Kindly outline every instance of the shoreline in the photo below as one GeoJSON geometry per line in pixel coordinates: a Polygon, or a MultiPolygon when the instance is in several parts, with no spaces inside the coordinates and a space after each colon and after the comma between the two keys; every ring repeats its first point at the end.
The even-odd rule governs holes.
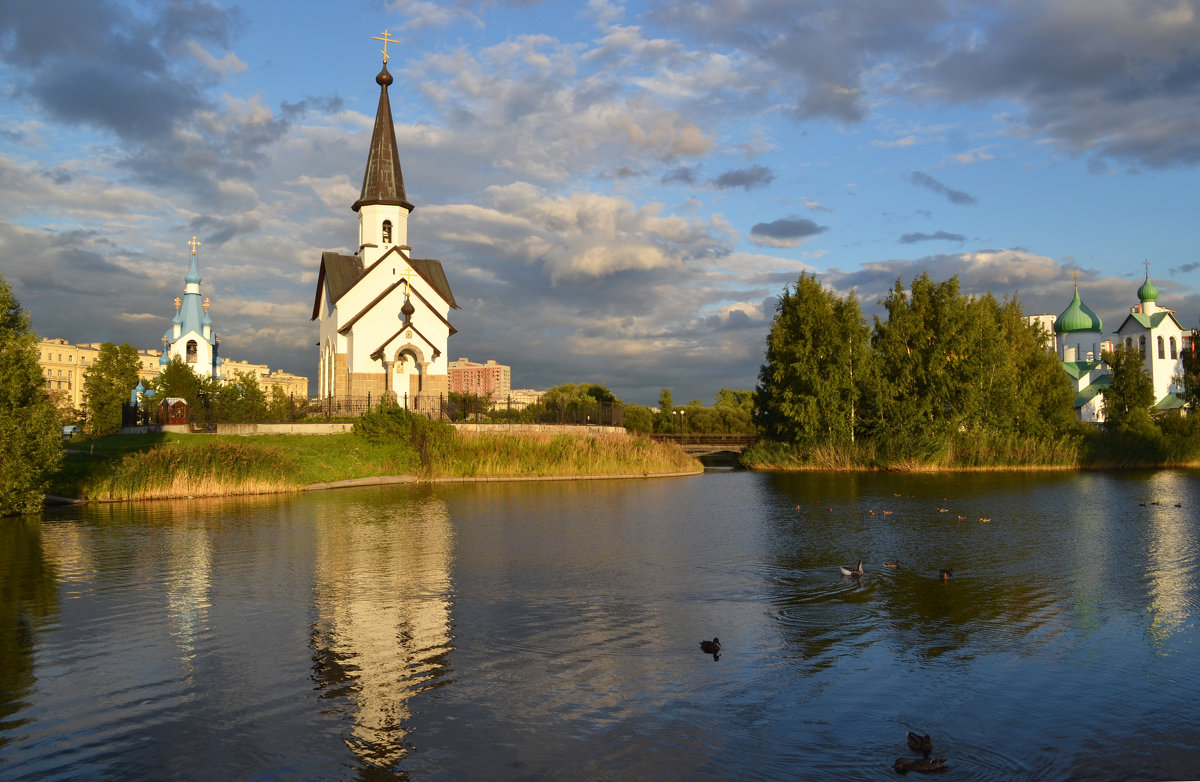
{"type": "Polygon", "coordinates": [[[268,491],[210,493],[132,498],[104,499],[71,498],[47,494],[43,503],[46,508],[74,505],[105,504],[132,502],[151,502],[164,500],[205,499],[228,497],[257,496],[272,494],[297,494],[307,492],[376,486],[387,486],[417,484],[465,484],[486,483],[595,480],[619,480],[691,477],[703,474],[705,468],[700,464],[696,470],[653,473],[626,473],[535,476],[470,476],[466,477],[444,476],[423,478],[413,475],[369,476],[268,491]]]}

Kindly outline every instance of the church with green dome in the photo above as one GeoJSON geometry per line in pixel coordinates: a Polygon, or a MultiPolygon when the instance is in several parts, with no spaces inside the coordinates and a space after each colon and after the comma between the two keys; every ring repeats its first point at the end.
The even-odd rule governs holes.
{"type": "Polygon", "coordinates": [[[1111,373],[1102,359],[1103,350],[1111,349],[1111,343],[1104,340],[1102,319],[1082,301],[1076,279],[1073,299],[1067,307],[1053,322],[1056,349],[1064,369],[1071,379],[1076,393],[1074,404],[1077,415],[1081,421],[1096,422],[1103,421],[1103,408],[1102,391],[1111,385],[1111,373]]]}
{"type": "Polygon", "coordinates": [[[1146,279],[1137,292],[1139,304],[1132,308],[1116,331],[1117,343],[1139,351],[1145,367],[1153,382],[1157,410],[1179,409],[1183,407],[1182,386],[1178,379],[1183,373],[1182,353],[1191,348],[1191,333],[1181,326],[1174,311],[1160,306],[1157,302],[1159,291],[1151,281],[1147,270],[1146,279]]]}
{"type": "Polygon", "coordinates": [[[1151,281],[1148,274],[1137,292],[1139,304],[1133,307],[1116,332],[1116,340],[1104,340],[1102,319],[1082,301],[1077,280],[1072,301],[1057,318],[1043,317],[1052,322],[1056,352],[1076,391],[1075,409],[1080,421],[1099,423],[1104,421],[1102,392],[1111,385],[1111,371],[1102,358],[1103,352],[1121,345],[1140,352],[1146,370],[1153,382],[1157,410],[1182,408],[1181,387],[1177,379],[1183,373],[1182,358],[1184,350],[1190,349],[1191,334],[1181,326],[1173,311],[1157,305],[1158,290],[1151,281]]]}

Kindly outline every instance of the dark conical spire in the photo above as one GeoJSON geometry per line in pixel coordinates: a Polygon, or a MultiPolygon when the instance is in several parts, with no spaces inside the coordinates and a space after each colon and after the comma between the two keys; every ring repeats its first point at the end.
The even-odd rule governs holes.
{"type": "Polygon", "coordinates": [[[381,89],[374,129],[370,144],[368,159],[359,200],[351,206],[356,213],[363,205],[380,204],[399,206],[411,212],[414,207],[407,201],[396,141],[387,87],[394,81],[392,75],[388,72],[385,60],[382,71],[375,78],[381,89]]]}

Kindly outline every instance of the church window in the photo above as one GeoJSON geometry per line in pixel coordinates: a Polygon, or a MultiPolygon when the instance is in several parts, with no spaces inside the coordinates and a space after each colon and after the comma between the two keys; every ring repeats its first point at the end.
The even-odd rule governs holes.
{"type": "Polygon", "coordinates": [[[1144,335],[1138,338],[1139,353],[1141,358],[1144,359],[1146,356],[1146,339],[1144,335]]]}
{"type": "Polygon", "coordinates": [[[189,363],[196,363],[198,359],[198,348],[196,340],[189,340],[186,346],[186,361],[189,363]]]}
{"type": "Polygon", "coordinates": [[[1128,337],[1125,340],[1125,347],[1130,350],[1131,350],[1133,345],[1132,340],[1132,338],[1128,337]]]}
{"type": "Polygon", "coordinates": [[[392,224],[390,220],[384,220],[382,224],[382,242],[389,245],[392,241],[392,224]]]}
{"type": "Polygon", "coordinates": [[[1165,352],[1164,339],[1160,335],[1157,339],[1157,351],[1159,359],[1165,359],[1165,352]]]}
{"type": "Polygon", "coordinates": [[[1178,358],[1177,349],[1177,345],[1175,337],[1171,336],[1169,342],[1170,340],[1170,357],[1173,361],[1178,358]]]}

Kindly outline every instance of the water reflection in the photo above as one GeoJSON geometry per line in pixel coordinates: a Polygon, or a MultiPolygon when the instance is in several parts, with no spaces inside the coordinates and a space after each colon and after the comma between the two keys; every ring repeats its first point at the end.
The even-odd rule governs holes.
{"type": "Polygon", "coordinates": [[[1172,471],[1155,474],[1148,484],[1148,494],[1152,499],[1147,500],[1148,572],[1150,602],[1148,609],[1151,618],[1148,633],[1158,648],[1189,619],[1196,592],[1197,542],[1195,536],[1194,510],[1183,508],[1180,500],[1188,494],[1185,473],[1172,471]]]}
{"type": "Polygon", "coordinates": [[[318,617],[312,629],[311,641],[314,677],[324,700],[347,703],[352,726],[345,743],[361,761],[379,769],[392,769],[407,755],[412,696],[445,682],[451,645],[451,567],[453,555],[453,534],[445,502],[429,495],[422,498],[395,495],[392,502],[364,501],[339,507],[340,516],[323,519],[318,526],[314,594],[318,617]]]}
{"type": "Polygon", "coordinates": [[[10,731],[23,725],[26,720],[19,716],[28,705],[28,699],[36,681],[34,661],[35,637],[38,628],[57,612],[59,603],[54,566],[43,556],[41,526],[38,521],[27,518],[0,519],[0,748],[9,742],[10,731]]]}
{"type": "Polygon", "coordinates": [[[1200,774],[1200,723],[1191,702],[1200,682],[1194,657],[1199,475],[1180,473],[953,475],[705,475],[676,480],[398,487],[250,500],[85,507],[44,522],[0,525],[0,778],[17,780],[96,778],[362,779],[755,778],[891,778],[908,729],[931,734],[954,779],[1195,778],[1200,774]],[[863,558],[861,579],[843,579],[836,566],[863,558]],[[723,640],[719,663],[697,645],[716,634],[723,640]]]}
{"type": "Polygon", "coordinates": [[[168,540],[170,563],[166,581],[169,623],[178,648],[180,668],[184,671],[189,692],[194,692],[193,672],[198,639],[207,632],[212,548],[207,528],[203,525],[190,523],[185,517],[169,527],[166,532],[168,540]]]}

